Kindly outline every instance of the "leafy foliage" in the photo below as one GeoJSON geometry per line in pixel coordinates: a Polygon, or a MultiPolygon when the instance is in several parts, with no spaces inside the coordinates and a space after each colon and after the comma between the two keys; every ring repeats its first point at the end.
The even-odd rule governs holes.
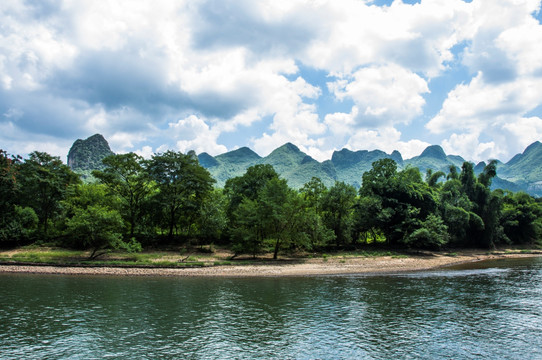
{"type": "Polygon", "coordinates": [[[179,226],[184,226],[186,231],[190,231],[191,226],[200,215],[203,202],[212,189],[213,180],[208,171],[200,166],[196,157],[178,152],[168,151],[162,154],[155,154],[146,166],[150,179],[156,184],[158,191],[153,197],[154,208],[160,212],[164,222],[168,229],[168,240],[173,238],[174,230],[177,231],[179,226]]]}
{"type": "Polygon", "coordinates": [[[50,155],[46,153],[36,151],[31,153],[29,157],[19,167],[19,175],[21,190],[21,201],[24,206],[31,207],[37,215],[39,220],[38,225],[40,231],[44,236],[48,236],[49,222],[56,216],[60,214],[61,210],[60,202],[66,197],[69,187],[73,185],[80,183],[79,177],[67,166],[63,164],[59,158],[50,155]]]}
{"type": "Polygon", "coordinates": [[[94,171],[93,175],[109,188],[110,193],[119,197],[122,201],[122,214],[124,219],[129,225],[129,238],[133,237],[142,217],[142,210],[143,204],[149,196],[152,189],[152,185],[148,179],[147,174],[144,170],[142,157],[134,153],[126,153],[128,154],[111,155],[103,159],[103,163],[105,167],[103,171],[94,171]]]}
{"type": "MultiPolygon", "coordinates": [[[[394,248],[437,249],[456,246],[489,248],[502,244],[538,244],[542,234],[542,201],[527,194],[491,189],[500,166],[496,161],[475,165],[464,161],[460,172],[440,148],[432,147],[422,154],[424,158],[447,160],[449,164],[441,171],[426,170],[424,180],[418,167],[408,166],[398,154],[392,155],[402,162],[403,167],[390,157],[377,153],[355,153],[341,152],[342,159],[375,156],[376,160],[364,174],[358,173],[360,189],[340,180],[327,185],[330,178],[298,176],[297,180],[306,179],[303,185],[292,185],[276,171],[272,164],[253,156],[254,164],[243,173],[227,180],[223,189],[213,188],[214,181],[208,171],[202,167],[193,151],[187,154],[171,151],[155,155],[148,161],[133,153],[109,156],[103,159],[103,169],[93,173],[100,183],[81,183],[76,175],[57,158],[45,153],[34,152],[24,161],[0,151],[0,198],[1,217],[0,240],[2,244],[55,239],[66,246],[91,250],[91,258],[114,249],[140,251],[143,245],[154,245],[164,240],[170,244],[184,241],[202,248],[217,241],[231,247],[237,255],[249,254],[255,257],[263,251],[272,251],[275,260],[283,252],[342,249],[372,245],[394,248]]],[[[290,143],[270,157],[278,167],[296,166],[297,170],[321,164],[307,157],[290,143]]],[[[209,166],[221,166],[217,160],[200,156],[209,166]]],[[[243,158],[247,149],[228,156],[243,158]]]]}
{"type": "Polygon", "coordinates": [[[73,217],[67,221],[67,234],[80,243],[83,247],[92,249],[89,259],[93,259],[105,253],[107,249],[117,249],[123,247],[122,236],[123,220],[118,212],[101,205],[91,205],[85,208],[76,208],[73,217]]]}

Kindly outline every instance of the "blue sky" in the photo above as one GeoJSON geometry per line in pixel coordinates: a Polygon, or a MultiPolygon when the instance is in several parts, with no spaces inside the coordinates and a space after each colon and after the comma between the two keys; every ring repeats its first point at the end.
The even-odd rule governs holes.
{"type": "Polygon", "coordinates": [[[540,0],[423,0],[419,1],[365,0],[268,0],[128,1],[103,2],[47,0],[41,1],[1,1],[0,7],[0,148],[23,156],[36,149],[64,158],[74,140],[102,133],[116,152],[134,151],[145,156],[170,149],[218,154],[247,145],[262,156],[289,141],[318,160],[330,159],[332,152],[339,149],[400,151],[406,159],[420,154],[427,145],[440,144],[448,154],[456,154],[473,161],[497,158],[506,161],[542,136],[542,33],[540,0]]]}

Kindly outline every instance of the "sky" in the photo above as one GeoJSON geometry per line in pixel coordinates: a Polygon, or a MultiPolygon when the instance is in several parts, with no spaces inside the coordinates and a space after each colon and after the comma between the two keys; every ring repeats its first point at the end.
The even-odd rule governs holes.
{"type": "Polygon", "coordinates": [[[419,155],[428,145],[441,145],[447,154],[459,155],[472,162],[497,158],[506,161],[533,142],[542,140],[542,29],[541,0],[328,0],[140,0],[93,1],[83,0],[1,0],[0,5],[0,149],[24,156],[37,149],[64,159],[73,142],[100,132],[109,142],[113,151],[120,153],[133,151],[146,157],[168,150],[207,152],[214,156],[246,145],[262,156],[289,141],[319,161],[329,159],[335,149],[400,151],[405,159],[419,155]]]}

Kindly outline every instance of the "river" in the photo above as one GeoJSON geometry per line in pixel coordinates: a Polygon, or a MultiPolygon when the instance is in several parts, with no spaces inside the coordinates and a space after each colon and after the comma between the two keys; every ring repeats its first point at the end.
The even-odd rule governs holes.
{"type": "Polygon", "coordinates": [[[0,359],[151,359],[164,358],[187,359],[421,359],[542,359],[542,258],[493,261],[443,270],[380,276],[355,275],[269,278],[230,278],[118,277],[11,274],[0,274],[0,359]]]}

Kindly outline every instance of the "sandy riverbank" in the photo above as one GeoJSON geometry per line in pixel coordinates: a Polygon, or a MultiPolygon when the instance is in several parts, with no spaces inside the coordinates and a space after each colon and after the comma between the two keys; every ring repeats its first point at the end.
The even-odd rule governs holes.
{"type": "Polygon", "coordinates": [[[461,253],[456,256],[448,256],[436,253],[422,256],[396,257],[384,256],[380,257],[334,258],[326,260],[320,259],[308,259],[302,262],[269,264],[212,266],[192,268],[141,268],[103,267],[72,267],[50,266],[0,265],[0,273],[28,273],[51,274],[80,275],[150,276],[209,277],[256,277],[279,276],[302,276],[340,274],[371,274],[429,270],[457,264],[491,259],[541,256],[542,254],[490,254],[472,251],[461,253]]]}

